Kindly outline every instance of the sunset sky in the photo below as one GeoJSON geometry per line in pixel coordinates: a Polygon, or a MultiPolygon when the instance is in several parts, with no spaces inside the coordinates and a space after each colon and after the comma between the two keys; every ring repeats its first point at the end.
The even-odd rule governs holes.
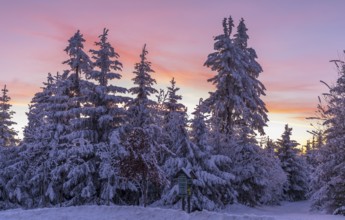
{"type": "Polygon", "coordinates": [[[273,139],[279,138],[284,128],[284,124],[289,123],[293,128],[293,138],[302,144],[311,136],[307,133],[310,122],[305,117],[313,116],[317,103],[317,96],[327,91],[321,80],[331,84],[337,77],[336,67],[328,60],[342,58],[345,47],[345,1],[341,0],[219,0],[215,1],[197,0],[176,0],[172,1],[156,0],[139,1],[96,0],[61,0],[57,1],[41,0],[0,0],[0,69],[0,86],[7,84],[12,101],[18,131],[25,126],[27,106],[34,94],[39,91],[49,72],[54,73],[69,68],[61,63],[68,58],[63,50],[67,45],[67,40],[79,29],[87,41],[85,46],[87,51],[94,47],[94,42],[105,27],[109,29],[109,39],[115,49],[120,55],[120,60],[124,65],[122,73],[123,79],[115,82],[128,88],[132,86],[131,80],[134,63],[138,61],[142,46],[146,43],[149,51],[148,59],[152,62],[152,67],[156,72],[153,76],[157,81],[157,88],[165,88],[174,76],[183,96],[183,103],[192,111],[200,97],[206,98],[214,88],[206,80],[216,74],[203,65],[209,53],[213,52],[213,37],[222,33],[222,18],[231,15],[237,25],[242,16],[249,30],[249,46],[255,48],[264,71],[259,78],[267,88],[267,95],[263,98],[269,110],[269,126],[265,132],[273,139]]]}

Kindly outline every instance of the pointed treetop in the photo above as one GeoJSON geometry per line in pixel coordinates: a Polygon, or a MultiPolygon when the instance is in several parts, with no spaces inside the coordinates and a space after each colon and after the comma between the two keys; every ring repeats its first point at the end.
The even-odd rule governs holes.
{"type": "Polygon", "coordinates": [[[144,62],[146,60],[146,56],[148,53],[148,51],[146,49],[146,44],[144,44],[141,55],[140,54],[141,62],[144,62]]]}
{"type": "Polygon", "coordinates": [[[108,32],[109,30],[105,28],[103,30],[103,35],[102,33],[99,37],[102,43],[103,43],[107,42],[107,38],[108,32]]]}
{"type": "Polygon", "coordinates": [[[85,43],[85,38],[84,40],[82,33],[81,35],[80,30],[76,30],[78,31],[68,40],[69,44],[65,49],[64,51],[66,51],[70,56],[73,51],[72,50],[71,51],[72,47],[79,48],[83,49],[84,48],[83,43],[84,41],[85,43]]]}
{"type": "Polygon", "coordinates": [[[3,92],[3,96],[6,96],[8,91],[9,90],[5,87],[7,87],[6,84],[5,84],[3,89],[1,91],[3,92]]]}
{"type": "Polygon", "coordinates": [[[174,76],[170,82],[171,84],[171,88],[175,88],[176,82],[174,78],[174,76]]]}
{"type": "Polygon", "coordinates": [[[5,84],[3,89],[0,91],[2,91],[2,95],[1,100],[3,103],[8,103],[11,99],[7,94],[8,92],[7,85],[5,84]]]}
{"type": "Polygon", "coordinates": [[[229,32],[228,27],[227,20],[228,19],[224,18],[222,23],[223,27],[224,34],[225,36],[229,36],[229,32]]]}
{"type": "Polygon", "coordinates": [[[241,18],[239,25],[237,27],[237,34],[234,35],[235,39],[234,41],[241,47],[244,48],[248,47],[247,46],[247,42],[249,38],[249,36],[247,34],[247,29],[243,18],[241,18]]]}
{"type": "Polygon", "coordinates": [[[145,44],[140,55],[141,60],[140,61],[140,62],[135,64],[135,70],[132,72],[135,74],[135,78],[133,78],[134,84],[138,85],[138,87],[134,87],[129,90],[131,94],[138,94],[137,98],[144,100],[145,99],[147,100],[149,95],[156,93],[158,93],[158,91],[152,87],[155,83],[156,85],[156,80],[151,77],[150,74],[155,72],[154,71],[151,67],[151,62],[147,61],[146,54],[147,56],[148,52],[146,49],[146,44],[145,44]]]}
{"type": "Polygon", "coordinates": [[[13,121],[12,120],[12,116],[16,113],[10,110],[11,106],[12,105],[8,102],[12,99],[7,95],[8,91],[6,84],[3,89],[0,91],[2,91],[2,95],[0,97],[0,146],[15,146],[18,142],[17,138],[16,140],[17,133],[11,126],[18,124],[13,121]]]}
{"type": "Polygon", "coordinates": [[[122,71],[122,63],[117,59],[120,57],[119,55],[108,41],[108,29],[104,28],[102,34],[98,36],[99,40],[95,44],[99,49],[91,49],[90,51],[94,60],[93,65],[93,71],[89,74],[89,78],[96,80],[100,85],[104,86],[108,85],[109,80],[115,79],[119,79],[122,77],[120,73],[112,71],[122,71]]]}
{"type": "Polygon", "coordinates": [[[78,75],[80,71],[83,71],[86,75],[90,70],[92,63],[89,57],[83,50],[84,46],[83,44],[85,40],[79,30],[68,40],[69,44],[65,49],[64,51],[68,54],[70,58],[62,63],[64,64],[68,64],[71,68],[71,69],[75,71],[78,75]]]}
{"type": "Polygon", "coordinates": [[[182,96],[178,95],[176,95],[176,92],[181,89],[177,87],[176,86],[176,82],[174,78],[174,76],[171,81],[170,80],[171,85],[172,86],[168,87],[169,100],[175,103],[177,103],[177,100],[181,100],[182,98],[182,96]]]}
{"type": "Polygon", "coordinates": [[[229,36],[230,36],[232,32],[232,28],[234,27],[234,23],[232,17],[230,16],[229,15],[228,22],[229,36]]]}
{"type": "Polygon", "coordinates": [[[42,83],[46,86],[51,86],[54,82],[54,78],[51,73],[48,73],[47,80],[47,82],[42,83]]]}

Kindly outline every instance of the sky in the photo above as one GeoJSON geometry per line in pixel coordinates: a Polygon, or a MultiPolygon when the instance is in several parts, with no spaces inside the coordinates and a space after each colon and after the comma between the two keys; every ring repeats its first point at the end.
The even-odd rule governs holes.
{"type": "Polygon", "coordinates": [[[34,94],[39,91],[48,73],[61,72],[69,67],[61,63],[69,58],[64,51],[68,40],[79,29],[86,39],[85,50],[95,48],[94,43],[104,28],[109,28],[109,40],[120,56],[120,60],[123,64],[122,80],[113,82],[129,88],[132,86],[133,68],[145,43],[149,52],[148,57],[155,72],[153,76],[157,81],[157,88],[166,88],[174,76],[185,104],[191,113],[200,98],[208,98],[208,92],[213,91],[214,87],[206,81],[216,73],[203,65],[208,55],[213,52],[214,37],[222,33],[222,19],[231,15],[237,26],[239,19],[244,18],[250,39],[248,45],[256,50],[259,62],[264,70],[258,78],[266,87],[266,96],[262,97],[269,111],[268,115],[270,120],[265,131],[273,140],[280,137],[287,123],[293,128],[292,138],[303,144],[310,138],[311,122],[305,118],[314,116],[319,96],[328,90],[319,80],[332,84],[338,76],[335,66],[329,60],[343,58],[345,27],[345,0],[288,0],[219,0],[215,1],[199,0],[176,0],[172,1],[158,0],[128,0],[124,1],[114,0],[58,0],[0,0],[0,87],[7,86],[15,114],[14,119],[18,124],[15,129],[21,133],[27,122],[25,113],[34,94]]]}

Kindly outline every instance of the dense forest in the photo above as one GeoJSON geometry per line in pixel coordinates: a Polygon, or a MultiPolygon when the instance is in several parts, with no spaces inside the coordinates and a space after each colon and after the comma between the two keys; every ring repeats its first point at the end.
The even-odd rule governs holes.
{"type": "Polygon", "coordinates": [[[218,210],[235,203],[253,206],[265,204],[276,205],[283,201],[313,200],[313,208],[336,214],[345,214],[345,62],[335,61],[339,76],[335,86],[329,86],[329,92],[321,97],[325,104],[319,104],[315,118],[322,126],[313,132],[313,141],[308,142],[303,151],[298,147],[298,143],[291,139],[292,130],[287,123],[281,138],[275,141],[267,137],[263,142],[258,142],[258,136],[264,136],[268,120],[266,104],[261,100],[266,90],[259,78],[262,68],[258,62],[256,51],[248,46],[247,28],[242,18],[234,31],[234,20],[230,17],[223,20],[223,32],[214,38],[214,50],[208,55],[204,64],[215,75],[208,80],[215,88],[206,99],[200,99],[191,116],[187,115],[187,110],[182,100],[177,83],[173,77],[167,90],[155,90],[156,81],[151,75],[153,71],[147,47],[143,47],[133,71],[133,88],[121,87],[122,67],[119,55],[108,40],[108,30],[104,29],[95,45],[97,49],[85,51],[83,36],[79,30],[69,39],[65,51],[68,57],[63,61],[67,69],[54,75],[49,73],[41,91],[34,95],[27,113],[28,123],[24,129],[24,136],[21,141],[12,127],[14,123],[8,88],[4,86],[0,99],[0,209],[69,206],[89,204],[110,205],[132,205],[178,207],[180,203],[176,174],[181,170],[193,171],[196,177],[193,181],[191,202],[193,210],[218,210]]]}

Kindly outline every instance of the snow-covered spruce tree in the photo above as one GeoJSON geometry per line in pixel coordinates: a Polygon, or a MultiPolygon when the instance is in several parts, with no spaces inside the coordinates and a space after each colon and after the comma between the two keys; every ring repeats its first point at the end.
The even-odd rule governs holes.
{"type": "Polygon", "coordinates": [[[140,204],[146,206],[149,202],[149,188],[159,188],[166,183],[165,175],[158,164],[156,156],[160,148],[158,141],[160,133],[160,129],[154,124],[152,108],[157,104],[148,97],[157,93],[157,90],[152,87],[156,82],[150,75],[153,71],[151,68],[151,64],[146,57],[148,53],[146,49],[146,45],[144,45],[140,58],[140,62],[135,64],[135,68],[134,72],[135,76],[133,80],[136,86],[129,89],[130,93],[135,96],[127,105],[128,109],[128,123],[126,127],[126,136],[123,142],[126,147],[127,155],[120,160],[120,167],[121,175],[125,177],[130,181],[135,183],[138,186],[137,191],[141,194],[140,204]]]}
{"type": "Polygon", "coordinates": [[[69,105],[67,111],[69,118],[69,123],[71,127],[71,131],[66,137],[70,144],[76,144],[77,139],[85,139],[91,142],[96,142],[98,139],[97,135],[92,126],[92,118],[87,114],[89,109],[93,107],[93,103],[88,102],[89,96],[93,95],[92,89],[94,86],[93,82],[85,80],[92,70],[92,62],[89,57],[84,50],[84,45],[85,40],[79,30],[69,39],[69,45],[65,48],[65,52],[69,55],[69,59],[63,62],[63,64],[67,64],[69,67],[68,71],[69,75],[67,80],[71,81],[69,91],[69,105]]]}
{"type": "Polygon", "coordinates": [[[68,64],[69,68],[66,72],[69,75],[61,82],[64,86],[64,92],[68,97],[68,101],[65,109],[57,113],[63,116],[63,120],[67,120],[67,128],[65,133],[59,138],[65,141],[60,142],[56,152],[59,161],[52,171],[54,174],[54,188],[58,189],[57,183],[62,184],[58,201],[67,205],[75,205],[95,203],[97,200],[97,194],[96,190],[98,185],[96,149],[94,143],[98,140],[97,133],[93,127],[92,119],[88,114],[88,108],[94,106],[88,99],[92,94],[93,83],[84,79],[90,72],[92,68],[92,63],[88,56],[83,49],[84,38],[78,30],[69,40],[69,44],[65,50],[69,57],[63,64],[68,64]]]}
{"type": "Polygon", "coordinates": [[[51,169],[52,167],[50,154],[52,149],[53,130],[56,126],[53,122],[51,115],[53,113],[50,109],[54,104],[50,98],[56,96],[55,89],[56,91],[56,82],[53,76],[49,73],[47,78],[47,82],[43,83],[42,91],[35,94],[29,107],[29,112],[27,113],[28,119],[28,124],[24,130],[24,139],[22,145],[22,149],[21,156],[28,162],[25,168],[24,182],[27,190],[28,197],[25,203],[26,206],[31,208],[36,207],[45,207],[50,205],[49,199],[47,193],[48,186],[51,179],[51,169]]]}
{"type": "Polygon", "coordinates": [[[205,122],[206,118],[204,114],[204,106],[201,99],[193,114],[194,116],[191,122],[191,130],[190,135],[192,143],[191,146],[193,157],[189,158],[192,165],[192,170],[195,172],[197,179],[192,182],[194,183],[192,202],[193,208],[212,210],[224,207],[224,206],[229,200],[233,200],[237,195],[230,185],[235,176],[226,171],[229,165],[232,162],[230,158],[223,155],[215,154],[215,153],[208,140],[208,129],[205,122]]]}
{"type": "Polygon", "coordinates": [[[12,126],[16,124],[12,119],[12,118],[15,113],[14,111],[11,111],[10,97],[8,95],[8,90],[6,86],[6,84],[3,89],[1,91],[2,93],[0,97],[0,147],[6,147],[15,146],[18,144],[17,133],[13,128],[12,126]]]}
{"type": "Polygon", "coordinates": [[[263,166],[266,170],[268,174],[268,186],[266,187],[266,191],[264,195],[261,200],[263,204],[274,204],[274,205],[278,204],[282,201],[284,197],[284,193],[283,189],[287,181],[287,177],[283,169],[282,169],[280,161],[276,153],[278,147],[276,143],[271,139],[267,136],[266,143],[264,150],[265,160],[263,166]]]}
{"type": "Polygon", "coordinates": [[[120,79],[122,75],[117,72],[122,70],[122,63],[118,60],[119,55],[108,41],[108,29],[104,29],[102,34],[99,37],[99,41],[94,44],[100,48],[97,50],[89,50],[93,55],[94,63],[93,61],[94,70],[87,74],[89,78],[96,81],[96,83],[92,89],[93,93],[87,99],[95,105],[91,107],[87,107],[87,113],[92,120],[94,128],[97,132],[98,139],[97,148],[98,149],[97,154],[100,158],[99,175],[101,179],[99,195],[101,202],[107,204],[115,202],[114,198],[119,198],[116,194],[117,189],[124,189],[125,184],[121,183],[119,177],[117,164],[119,160],[119,149],[124,147],[120,146],[119,137],[122,130],[121,127],[125,123],[124,119],[126,114],[125,110],[122,106],[128,102],[128,98],[121,95],[127,92],[125,88],[111,84],[111,80],[120,79]]]}
{"type": "Polygon", "coordinates": [[[28,162],[25,172],[25,182],[29,198],[25,205],[28,207],[42,207],[65,203],[65,194],[63,190],[63,185],[66,179],[67,173],[67,162],[70,155],[66,152],[69,146],[68,142],[65,137],[70,131],[69,120],[67,112],[70,98],[69,93],[72,83],[68,78],[68,71],[65,71],[61,76],[58,72],[54,77],[49,74],[47,82],[45,83],[42,91],[35,94],[34,98],[32,99],[28,116],[28,125],[25,129],[24,136],[24,140],[22,146],[23,150],[22,155],[28,162]]]}
{"type": "Polygon", "coordinates": [[[287,176],[287,182],[284,188],[284,195],[286,200],[292,201],[296,201],[303,200],[307,198],[309,175],[307,165],[303,157],[299,155],[299,149],[297,149],[298,143],[290,138],[291,136],[292,128],[289,128],[288,125],[285,125],[285,130],[281,137],[277,142],[278,147],[277,154],[281,162],[282,169],[283,169],[287,176]]]}
{"type": "Polygon", "coordinates": [[[255,140],[256,131],[264,135],[263,129],[266,125],[267,119],[267,110],[260,96],[265,95],[264,91],[265,89],[264,85],[257,79],[262,71],[261,66],[257,63],[255,50],[247,47],[248,34],[246,33],[247,29],[242,18],[239,24],[234,39],[231,38],[232,28],[234,27],[232,18],[224,19],[223,24],[224,33],[216,37],[214,47],[216,51],[210,54],[204,65],[217,72],[215,76],[207,81],[214,83],[216,91],[210,93],[210,97],[205,100],[205,104],[208,108],[211,114],[210,123],[211,128],[210,141],[217,153],[229,156],[232,160],[229,172],[235,175],[235,179],[232,185],[238,192],[238,200],[242,203],[249,205],[254,205],[259,204],[264,194],[268,176],[263,167],[261,162],[265,160],[265,155],[259,148],[255,140]]]}
{"type": "Polygon", "coordinates": [[[22,148],[16,147],[0,147],[0,209],[4,209],[15,208],[19,207],[23,204],[25,199],[27,198],[25,185],[24,180],[25,169],[21,169],[27,167],[27,160],[20,154],[22,148]]]}
{"type": "Polygon", "coordinates": [[[330,92],[326,94],[328,103],[328,109],[326,112],[327,119],[324,124],[326,125],[327,129],[325,133],[326,135],[326,141],[324,146],[320,148],[321,163],[313,174],[314,182],[319,182],[323,184],[314,184],[314,193],[312,198],[313,202],[313,207],[319,209],[323,209],[331,213],[345,215],[345,134],[345,127],[344,123],[345,117],[345,61],[336,60],[335,63],[338,68],[339,77],[335,85],[330,88],[330,92]]]}
{"type": "Polygon", "coordinates": [[[208,80],[216,86],[216,91],[210,93],[210,97],[205,101],[211,112],[212,118],[219,118],[219,132],[229,134],[233,134],[236,130],[238,125],[244,125],[249,128],[251,133],[256,130],[261,134],[265,134],[263,129],[266,125],[267,120],[267,110],[264,103],[260,98],[264,94],[265,86],[257,79],[262,71],[261,66],[257,63],[255,50],[251,48],[247,48],[247,42],[248,36],[246,33],[247,28],[245,27],[243,19],[240,21],[235,39],[231,39],[231,35],[233,24],[231,17],[223,21],[224,34],[215,37],[214,49],[217,51],[210,54],[204,65],[217,72],[216,76],[208,80]]]}
{"type": "Polygon", "coordinates": [[[98,133],[98,142],[104,142],[108,141],[109,135],[113,128],[117,128],[124,124],[125,109],[120,106],[127,103],[129,99],[121,95],[127,92],[126,88],[121,87],[110,84],[111,80],[121,78],[121,74],[111,71],[121,71],[122,63],[118,61],[119,56],[108,41],[108,30],[104,28],[103,34],[99,36],[100,41],[95,43],[96,46],[99,46],[99,50],[89,50],[93,54],[92,58],[96,61],[93,62],[94,70],[89,73],[88,77],[96,81],[97,85],[93,88],[94,92],[92,97],[89,101],[93,102],[95,106],[93,114],[90,116],[95,122],[95,126],[98,133]]]}
{"type": "MultiPolygon", "coordinates": [[[[180,95],[176,95],[179,90],[177,86],[174,78],[170,81],[171,85],[167,89],[167,97],[163,104],[163,119],[162,123],[164,144],[171,152],[176,153],[179,149],[184,143],[188,138],[188,134],[186,133],[187,119],[186,108],[180,101],[183,97],[180,95]]],[[[166,162],[166,156],[171,157],[171,154],[167,151],[164,157],[162,154],[160,160],[166,162]]],[[[174,170],[178,172],[180,170],[174,170]]]]}
{"type": "MultiPolygon", "coordinates": [[[[71,131],[71,127],[68,120],[72,117],[68,110],[70,107],[70,91],[73,84],[69,77],[69,71],[65,71],[62,75],[58,74],[55,77],[54,95],[50,97],[46,112],[49,122],[46,126],[46,130],[50,135],[49,144],[50,148],[48,165],[51,166],[50,171],[51,176],[46,194],[49,200],[52,205],[64,205],[67,200],[69,191],[65,189],[65,183],[67,180],[67,176],[71,169],[71,163],[70,159],[73,155],[69,151],[72,147],[72,145],[66,137],[71,131]]],[[[75,158],[79,158],[74,156],[73,156],[75,158]]]]}
{"type": "Polygon", "coordinates": [[[171,85],[167,89],[167,98],[164,103],[164,116],[162,128],[163,128],[163,139],[164,146],[169,150],[160,154],[160,160],[163,161],[162,167],[171,184],[166,186],[163,190],[163,194],[160,203],[164,205],[175,205],[179,200],[177,183],[174,179],[178,172],[183,168],[191,171],[193,167],[191,160],[194,156],[191,142],[189,139],[187,129],[187,117],[186,108],[180,101],[183,97],[177,94],[179,89],[176,85],[174,78],[170,81],[171,85]]]}
{"type": "Polygon", "coordinates": [[[44,87],[42,87],[42,91],[35,94],[31,101],[29,105],[29,112],[26,113],[28,121],[28,123],[24,128],[23,136],[24,134],[23,142],[26,143],[31,143],[36,141],[41,132],[42,131],[37,132],[36,128],[40,127],[43,124],[47,123],[46,109],[48,105],[48,101],[53,94],[53,90],[54,78],[50,73],[48,73],[47,80],[47,82],[44,82],[44,87]]]}
{"type": "Polygon", "coordinates": [[[12,119],[14,112],[9,109],[11,109],[10,98],[8,95],[8,90],[5,84],[0,97],[0,154],[1,152],[0,161],[0,209],[4,209],[16,207],[22,203],[24,194],[25,188],[23,184],[23,177],[24,173],[22,169],[24,167],[26,167],[26,161],[22,159],[20,155],[21,149],[14,146],[18,145],[17,133],[12,127],[15,123],[12,119]]]}
{"type": "MultiPolygon", "coordinates": [[[[155,119],[155,124],[159,125],[163,125],[165,121],[166,106],[165,104],[168,97],[168,91],[164,90],[165,89],[160,89],[158,94],[156,96],[157,99],[155,108],[154,109],[155,111],[154,116],[155,114],[154,121],[155,119]]],[[[160,162],[161,164],[161,161],[160,162]]]]}
{"type": "MultiPolygon", "coordinates": [[[[269,171],[271,171],[270,166],[274,166],[276,164],[267,164],[268,158],[264,152],[257,144],[256,139],[252,136],[248,136],[249,131],[245,129],[249,129],[245,127],[240,129],[238,136],[232,136],[236,142],[230,146],[233,152],[232,159],[233,165],[232,172],[235,177],[234,181],[234,187],[238,194],[237,201],[245,205],[254,206],[263,203],[269,203],[270,194],[268,194],[270,185],[269,179],[270,175],[269,171]]],[[[272,163],[277,161],[271,160],[272,163]]]]}

